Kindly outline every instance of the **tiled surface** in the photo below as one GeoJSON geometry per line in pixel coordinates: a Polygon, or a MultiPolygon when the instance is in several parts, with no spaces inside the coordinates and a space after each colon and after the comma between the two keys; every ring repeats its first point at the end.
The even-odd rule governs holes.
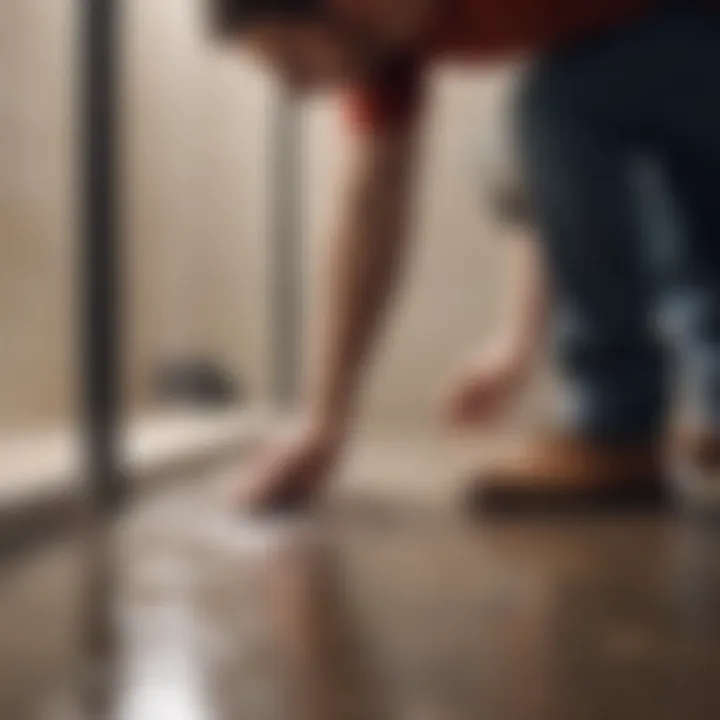
{"type": "MultiPolygon", "coordinates": [[[[359,488],[332,501],[314,520],[247,524],[227,514],[204,484],[144,501],[119,524],[109,545],[100,531],[84,548],[73,541],[1,568],[0,579],[0,717],[13,719],[114,718],[133,720],[277,719],[508,720],[712,720],[720,715],[720,535],[718,529],[679,517],[570,518],[560,521],[472,524],[441,502],[413,503],[412,493],[398,488],[397,501],[359,488]],[[96,678],[82,695],[80,678],[96,678]],[[104,667],[110,682],[99,683],[104,667]]],[[[213,484],[221,475],[202,479],[213,484]]]]}

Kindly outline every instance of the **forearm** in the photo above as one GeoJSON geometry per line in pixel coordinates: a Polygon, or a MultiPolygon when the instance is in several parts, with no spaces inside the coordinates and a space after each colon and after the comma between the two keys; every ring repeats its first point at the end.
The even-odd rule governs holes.
{"type": "Polygon", "coordinates": [[[408,137],[378,146],[371,152],[361,152],[351,171],[351,178],[345,199],[345,212],[338,232],[330,246],[323,278],[324,286],[318,355],[313,362],[309,386],[309,403],[315,416],[341,427],[350,415],[355,395],[367,355],[399,276],[408,242],[408,207],[411,190],[411,162],[413,139],[408,137]]]}

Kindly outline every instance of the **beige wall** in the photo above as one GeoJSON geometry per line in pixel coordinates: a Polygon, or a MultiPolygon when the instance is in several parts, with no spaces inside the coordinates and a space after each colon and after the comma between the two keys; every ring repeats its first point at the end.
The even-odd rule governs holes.
{"type": "MultiPolygon", "coordinates": [[[[144,401],[149,366],[167,351],[202,349],[244,378],[259,397],[268,386],[268,331],[266,234],[271,202],[267,172],[268,119],[274,97],[263,77],[229,53],[211,49],[201,31],[199,0],[126,0],[124,153],[126,256],[128,283],[128,389],[135,405],[144,401]]],[[[74,0],[2,0],[0,7],[0,261],[0,331],[0,426],[45,422],[71,413],[75,229],[73,219],[74,185],[74,0]]],[[[438,386],[458,357],[492,328],[501,277],[502,245],[479,205],[473,182],[472,152],[478,136],[495,145],[497,108],[505,83],[502,77],[444,73],[436,84],[418,193],[417,245],[412,269],[375,359],[365,410],[368,422],[410,427],[429,425],[438,386]]],[[[317,102],[306,112],[305,230],[309,251],[304,269],[309,308],[317,302],[314,266],[328,235],[342,154],[342,137],[333,103],[317,102]]]]}
{"type": "Polygon", "coordinates": [[[3,0],[0,4],[0,428],[30,424],[41,418],[68,413],[72,395],[72,259],[74,236],[70,169],[72,161],[72,97],[74,82],[71,66],[73,35],[72,0],[3,0]]]}
{"type": "MultiPolygon", "coordinates": [[[[125,0],[124,5],[125,118],[123,122],[125,250],[127,297],[128,399],[135,406],[145,401],[149,367],[166,352],[202,350],[226,365],[260,393],[265,384],[265,262],[262,244],[265,221],[265,118],[271,97],[264,81],[233,58],[211,50],[201,31],[200,4],[192,0],[125,0]]],[[[3,0],[0,4],[0,319],[0,428],[12,429],[53,423],[74,413],[75,288],[77,156],[76,132],[78,3],[73,0],[3,0]]]]}
{"type": "Polygon", "coordinates": [[[127,3],[126,93],[127,203],[132,309],[128,312],[132,385],[136,396],[143,396],[143,380],[155,357],[168,351],[203,351],[239,375],[259,394],[265,389],[266,279],[264,240],[267,217],[267,115],[273,96],[261,77],[229,53],[215,50],[204,35],[199,3],[188,0],[132,0],[127,3]]]}

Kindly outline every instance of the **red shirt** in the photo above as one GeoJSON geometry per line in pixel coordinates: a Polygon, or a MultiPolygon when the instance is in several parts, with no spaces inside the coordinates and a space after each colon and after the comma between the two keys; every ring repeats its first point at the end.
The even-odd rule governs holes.
{"type": "Polygon", "coordinates": [[[430,37],[413,55],[400,60],[379,77],[353,90],[349,99],[349,112],[352,125],[372,131],[405,123],[416,114],[420,101],[423,71],[427,64],[437,60],[479,60],[497,58],[517,53],[551,49],[625,22],[656,5],[658,0],[440,0],[439,16],[430,37]]]}

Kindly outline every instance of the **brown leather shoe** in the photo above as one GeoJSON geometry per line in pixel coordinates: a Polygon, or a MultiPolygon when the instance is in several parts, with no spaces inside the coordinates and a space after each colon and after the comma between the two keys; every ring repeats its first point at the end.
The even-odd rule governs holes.
{"type": "Polygon", "coordinates": [[[656,507],[663,504],[667,496],[661,447],[653,444],[644,444],[601,442],[587,438],[557,435],[523,443],[510,449],[508,453],[500,453],[471,486],[467,498],[471,509],[489,512],[522,510],[619,509],[656,507]]]}

